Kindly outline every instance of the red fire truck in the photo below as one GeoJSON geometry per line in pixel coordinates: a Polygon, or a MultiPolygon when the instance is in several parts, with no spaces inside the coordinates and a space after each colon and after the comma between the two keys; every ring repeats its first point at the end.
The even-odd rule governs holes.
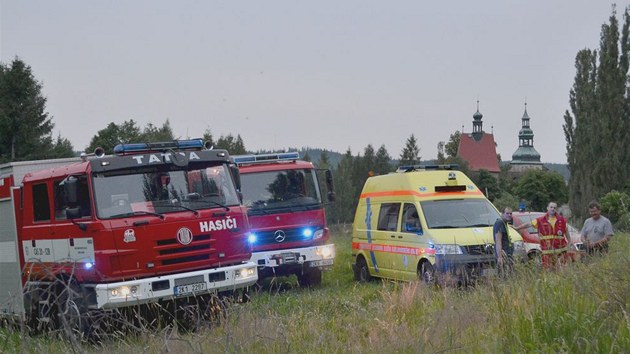
{"type": "Polygon", "coordinates": [[[250,260],[251,248],[247,240],[248,222],[246,209],[240,202],[237,190],[240,184],[238,170],[225,150],[208,150],[201,139],[157,143],[128,144],[115,146],[114,155],[103,155],[101,150],[90,156],[78,158],[17,162],[0,165],[0,314],[25,320],[38,325],[57,322],[62,314],[69,314],[79,330],[85,330],[89,323],[89,313],[102,313],[109,309],[122,309],[149,303],[167,303],[176,311],[183,304],[190,304],[192,297],[201,307],[212,294],[246,289],[257,281],[257,266],[250,260]]]}
{"type": "MultiPolygon", "coordinates": [[[[233,160],[239,167],[242,185],[243,202],[247,207],[251,230],[249,240],[253,248],[252,260],[257,264],[259,277],[297,275],[300,286],[306,287],[321,284],[322,270],[330,268],[334,262],[335,248],[334,244],[326,244],[330,234],[326,222],[322,193],[318,180],[317,170],[312,163],[300,160],[297,152],[272,154],[244,155],[232,156],[233,160]]],[[[328,192],[327,197],[330,202],[334,200],[331,170],[324,170],[328,192]]]]}

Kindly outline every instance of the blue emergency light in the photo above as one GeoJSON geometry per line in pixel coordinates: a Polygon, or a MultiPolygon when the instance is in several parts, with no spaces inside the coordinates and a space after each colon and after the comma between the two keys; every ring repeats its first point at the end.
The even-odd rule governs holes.
{"type": "Polygon", "coordinates": [[[143,143],[139,143],[119,144],[114,147],[114,153],[118,155],[143,152],[156,151],[181,150],[200,150],[207,147],[202,139],[191,139],[189,140],[177,140],[165,142],[143,143]]]}
{"type": "Polygon", "coordinates": [[[279,161],[293,161],[299,159],[299,152],[289,152],[287,153],[264,154],[252,155],[238,155],[232,156],[233,162],[237,164],[246,164],[261,163],[279,161]]]}

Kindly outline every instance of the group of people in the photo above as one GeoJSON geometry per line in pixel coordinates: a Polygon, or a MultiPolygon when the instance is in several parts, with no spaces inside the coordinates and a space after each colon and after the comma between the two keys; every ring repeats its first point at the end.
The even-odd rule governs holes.
{"type": "MultiPolygon", "coordinates": [[[[547,207],[547,212],[542,216],[527,223],[522,224],[514,229],[519,230],[530,227],[537,229],[541,252],[543,267],[547,268],[554,267],[567,261],[569,256],[568,252],[571,245],[571,238],[565,217],[558,212],[556,202],[550,202],[547,207]]],[[[609,242],[613,236],[613,229],[610,220],[601,215],[601,207],[598,202],[593,201],[588,205],[590,217],[585,221],[580,233],[582,243],[588,254],[607,252],[609,242]]],[[[494,224],[493,233],[495,241],[495,253],[498,269],[505,269],[506,263],[512,259],[513,248],[507,230],[507,225],[512,223],[512,208],[506,207],[502,210],[502,215],[494,224]]]]}

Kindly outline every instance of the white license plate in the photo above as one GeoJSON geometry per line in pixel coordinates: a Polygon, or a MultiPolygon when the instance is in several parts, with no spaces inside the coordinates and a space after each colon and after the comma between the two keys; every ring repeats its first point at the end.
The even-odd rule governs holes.
{"type": "Polygon", "coordinates": [[[310,262],[310,267],[316,267],[329,266],[333,264],[333,259],[325,259],[327,260],[322,260],[314,261],[310,262]]]}
{"type": "Polygon", "coordinates": [[[208,288],[206,283],[192,283],[194,284],[183,285],[174,287],[174,295],[177,296],[195,293],[199,292],[204,291],[208,288]]]}

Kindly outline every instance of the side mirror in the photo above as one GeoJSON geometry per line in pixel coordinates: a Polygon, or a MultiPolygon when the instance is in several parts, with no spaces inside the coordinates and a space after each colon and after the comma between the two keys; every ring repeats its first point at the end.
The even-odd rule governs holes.
{"type": "Polygon", "coordinates": [[[334,191],[333,184],[333,176],[331,170],[327,169],[325,172],[325,176],[327,187],[330,193],[334,191]]]}
{"type": "Polygon", "coordinates": [[[331,202],[335,202],[336,200],[336,196],[334,192],[330,191],[329,191],[327,195],[328,201],[331,202]]]}
{"type": "Polygon", "coordinates": [[[237,166],[235,165],[229,165],[230,169],[237,191],[241,191],[241,185],[240,172],[237,166]]]}
{"type": "Polygon", "coordinates": [[[59,187],[62,189],[64,201],[66,205],[73,206],[73,207],[78,205],[79,201],[78,193],[79,181],[75,176],[67,176],[63,181],[59,183],[59,187]]]}

